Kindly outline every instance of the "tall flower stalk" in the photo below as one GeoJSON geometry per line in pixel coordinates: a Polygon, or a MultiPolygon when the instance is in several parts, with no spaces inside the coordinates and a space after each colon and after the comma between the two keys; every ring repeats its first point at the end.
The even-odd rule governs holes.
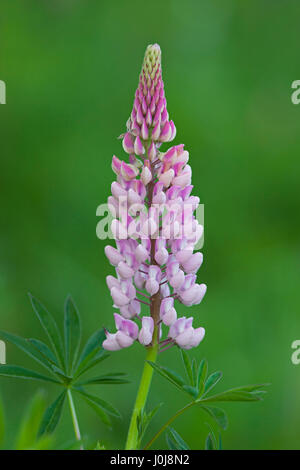
{"type": "Polygon", "coordinates": [[[116,277],[108,276],[107,282],[114,304],[120,313],[114,313],[116,332],[112,333],[106,330],[106,338],[103,344],[104,349],[113,351],[128,347],[136,341],[147,348],[147,355],[128,433],[126,449],[136,449],[138,444],[137,418],[144,409],[152,377],[153,369],[147,361],[155,363],[158,352],[176,345],[184,350],[198,346],[205,334],[204,327],[193,328],[193,317],[178,317],[174,305],[175,300],[186,306],[199,304],[206,292],[205,284],[196,284],[196,274],[202,263],[203,257],[200,252],[194,253],[194,249],[202,234],[203,228],[198,222],[194,214],[199,204],[199,198],[190,194],[193,188],[191,184],[192,171],[188,163],[189,155],[182,145],[172,146],[164,152],[160,151],[161,144],[173,141],[177,129],[168,114],[161,69],[161,49],[155,44],[147,47],[131,114],[127,122],[127,131],[123,136],[123,148],[129,156],[127,162],[113,156],[112,168],[118,179],[111,186],[112,194],[107,201],[114,218],[111,227],[117,246],[106,246],[105,251],[107,258],[116,269],[116,277]],[[147,308],[148,312],[141,314],[142,306],[147,308]]]}

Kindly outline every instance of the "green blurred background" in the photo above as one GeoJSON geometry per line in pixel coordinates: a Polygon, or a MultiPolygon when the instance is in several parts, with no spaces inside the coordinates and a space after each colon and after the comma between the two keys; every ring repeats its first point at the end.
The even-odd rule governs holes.
{"type": "MultiPolygon", "coordinates": [[[[103,254],[105,242],[96,238],[96,207],[107,199],[114,176],[110,168],[112,154],[125,158],[118,135],[124,131],[131,108],[145,47],[157,41],[163,50],[163,71],[169,112],[177,127],[176,143],[186,143],[193,171],[194,191],[205,205],[205,227],[204,264],[199,273],[199,280],[208,284],[208,292],[202,304],[188,309],[181,306],[180,313],[194,315],[207,332],[205,340],[193,354],[208,359],[210,368],[224,371],[223,387],[263,381],[273,383],[263,403],[223,405],[229,413],[230,427],[223,435],[224,449],[276,449],[299,448],[300,402],[300,367],[291,364],[291,342],[300,338],[299,305],[299,158],[300,150],[299,129],[300,107],[291,103],[291,82],[300,78],[299,47],[299,1],[179,0],[126,1],[66,0],[1,0],[1,47],[0,78],[7,84],[7,104],[0,107],[1,162],[0,328],[28,337],[45,339],[27,298],[28,290],[43,301],[61,324],[64,298],[71,292],[82,314],[84,339],[101,326],[113,327],[112,304],[104,276],[114,273],[103,254]]],[[[128,372],[133,383],[125,386],[97,386],[92,391],[109,400],[120,409],[125,419],[108,431],[88,407],[77,402],[82,433],[102,442],[109,448],[122,448],[143,362],[142,348],[137,346],[112,354],[101,370],[122,370],[128,372]]],[[[20,415],[37,386],[33,383],[2,378],[0,388],[9,421],[7,447],[11,446],[20,415]]],[[[155,376],[148,406],[164,403],[150,430],[149,435],[187,400],[160,377],[155,376]]],[[[177,420],[175,427],[193,449],[203,448],[209,419],[195,409],[177,420]]],[[[67,407],[56,435],[61,442],[74,436],[67,407]]],[[[34,368],[32,361],[8,344],[7,361],[34,368]]],[[[176,350],[162,354],[161,362],[181,371],[176,350]]],[[[48,391],[49,401],[56,396],[55,386],[48,391]]],[[[166,446],[163,437],[157,444],[157,449],[166,446]]]]}

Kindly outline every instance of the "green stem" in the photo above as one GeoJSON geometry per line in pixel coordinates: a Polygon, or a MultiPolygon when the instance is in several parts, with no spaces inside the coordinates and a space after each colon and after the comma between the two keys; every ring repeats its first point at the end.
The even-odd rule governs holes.
{"type": "MultiPolygon", "coordinates": [[[[138,439],[137,418],[145,406],[149,390],[151,383],[153,373],[153,369],[146,361],[150,361],[155,362],[157,357],[158,346],[159,345],[155,344],[148,348],[144,367],[139,388],[136,399],[133,411],[129,428],[125,450],[136,450],[138,445],[138,439]]],[[[154,333],[154,339],[156,336],[154,333]]]]}
{"type": "MultiPolygon", "coordinates": [[[[70,408],[72,419],[74,429],[76,440],[81,441],[81,436],[78,421],[74,404],[71,392],[69,389],[67,392],[70,408]]],[[[83,446],[81,445],[80,449],[83,450],[83,446]]]]}
{"type": "Polygon", "coordinates": [[[192,406],[197,402],[191,402],[175,413],[160,429],[148,443],[144,448],[143,450],[145,450],[149,449],[156,440],[168,427],[175,419],[192,406]]]}
{"type": "MultiPolygon", "coordinates": [[[[133,411],[129,428],[125,450],[136,450],[139,444],[139,440],[137,424],[137,420],[145,406],[152,379],[153,372],[153,368],[149,365],[147,361],[156,362],[158,350],[159,325],[161,299],[159,291],[150,298],[150,314],[154,323],[154,330],[153,334],[152,345],[147,348],[147,353],[143,371],[133,411]]],[[[147,195],[150,208],[151,207],[155,182],[154,175],[155,171],[153,165],[151,164],[152,181],[148,184],[147,195]]],[[[151,241],[150,258],[151,264],[157,264],[155,260],[155,247],[156,241],[153,237],[151,241]]],[[[148,142],[144,142],[147,157],[150,141],[150,137],[148,142]]]]}

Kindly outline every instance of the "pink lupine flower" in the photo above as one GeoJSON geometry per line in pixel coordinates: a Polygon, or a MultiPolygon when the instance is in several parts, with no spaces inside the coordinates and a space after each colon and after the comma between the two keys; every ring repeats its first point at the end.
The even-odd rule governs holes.
{"type": "Polygon", "coordinates": [[[106,332],[106,339],[103,343],[103,347],[108,350],[112,351],[117,350],[131,346],[138,336],[138,327],[133,321],[122,318],[123,317],[116,313],[114,315],[116,327],[118,331],[114,334],[110,334],[109,332],[106,332]]]}
{"type": "Polygon", "coordinates": [[[172,326],[170,327],[168,337],[174,340],[176,344],[180,347],[184,349],[190,349],[199,345],[203,338],[204,338],[205,332],[204,328],[200,327],[201,328],[194,329],[192,325],[193,319],[192,317],[189,318],[183,317],[174,322],[172,326]]]}
{"type": "Polygon", "coordinates": [[[152,297],[155,294],[159,291],[159,285],[161,278],[161,271],[159,267],[155,265],[150,265],[148,269],[148,274],[145,286],[146,289],[152,297]]]}
{"type": "Polygon", "coordinates": [[[170,297],[164,297],[162,301],[160,307],[160,317],[162,321],[165,325],[170,326],[177,320],[177,313],[174,307],[174,298],[170,297]]]}
{"type": "Polygon", "coordinates": [[[112,156],[112,169],[117,178],[111,185],[111,195],[108,199],[108,205],[113,217],[111,228],[116,244],[116,248],[109,245],[105,248],[105,253],[110,263],[115,269],[117,277],[107,276],[107,283],[115,308],[119,309],[120,314],[114,314],[117,332],[113,333],[106,332],[107,337],[103,344],[104,349],[115,350],[130,346],[136,340],[145,347],[158,343],[163,332],[162,324],[169,327],[169,332],[165,340],[159,342],[163,347],[175,344],[184,349],[198,346],[204,336],[204,329],[192,327],[193,318],[178,317],[174,301],[187,306],[199,304],[206,293],[206,285],[196,283],[196,274],[204,260],[201,252],[194,252],[194,247],[202,235],[204,229],[198,222],[194,213],[199,204],[199,197],[191,195],[193,187],[191,184],[192,172],[189,162],[189,154],[183,144],[172,146],[164,152],[160,151],[161,144],[173,141],[177,129],[168,114],[161,69],[161,51],[159,45],[155,44],[147,47],[131,114],[127,122],[127,131],[122,137],[123,150],[128,154],[127,161],[112,156]]]}
{"type": "Polygon", "coordinates": [[[127,280],[117,279],[112,276],[107,276],[106,280],[116,307],[121,307],[129,304],[131,300],[135,299],[136,294],[136,290],[131,280],[127,280]]]}
{"type": "Polygon", "coordinates": [[[152,338],[154,329],[154,322],[152,317],[144,316],[142,319],[142,327],[139,333],[138,339],[140,343],[146,346],[150,344],[152,342],[152,338]]]}

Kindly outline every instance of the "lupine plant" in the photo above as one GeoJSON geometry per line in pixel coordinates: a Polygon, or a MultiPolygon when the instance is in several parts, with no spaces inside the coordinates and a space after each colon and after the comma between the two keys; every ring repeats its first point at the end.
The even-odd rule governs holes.
{"type": "MultiPolygon", "coordinates": [[[[219,380],[222,375],[218,372],[206,378],[207,365],[203,361],[198,367],[195,360],[191,362],[185,351],[198,346],[205,336],[205,328],[193,326],[193,317],[178,316],[184,308],[201,303],[206,291],[206,284],[197,284],[197,273],[203,261],[202,252],[193,252],[204,230],[195,215],[200,199],[191,194],[193,189],[191,182],[192,170],[189,164],[189,154],[183,144],[172,146],[162,152],[161,145],[170,142],[176,137],[176,128],[168,113],[161,67],[161,51],[158,43],[147,47],[131,114],[127,122],[127,131],[122,137],[123,148],[129,157],[127,162],[113,155],[112,166],[116,178],[111,187],[112,194],[107,201],[113,217],[111,229],[117,248],[109,245],[105,248],[106,257],[115,268],[116,277],[109,275],[106,281],[115,307],[120,313],[114,313],[116,332],[112,333],[106,330],[106,339],[102,346],[109,351],[116,351],[130,346],[136,341],[146,348],[146,359],[128,433],[126,449],[138,449],[145,426],[153,414],[144,411],[154,369],[177,387],[190,395],[194,400],[167,422],[146,447],[147,449],[176,417],[194,404],[199,404],[225,428],[226,420],[223,412],[206,406],[207,402],[233,400],[257,400],[259,386],[232,390],[209,398],[207,394],[219,380]],[[175,346],[181,349],[186,370],[190,381],[187,385],[175,372],[156,364],[157,354],[175,346]],[[141,304],[147,307],[147,313],[141,315],[141,304]],[[176,311],[175,300],[179,305],[176,311]]],[[[174,431],[169,441],[176,442],[174,431]]]]}
{"type": "MultiPolygon", "coordinates": [[[[204,328],[187,315],[187,307],[200,304],[206,292],[206,284],[197,282],[197,273],[202,264],[203,256],[197,249],[203,233],[203,227],[196,216],[200,198],[192,194],[192,170],[189,164],[189,154],[183,144],[169,146],[176,135],[176,128],[168,113],[162,77],[160,47],[155,44],[147,47],[131,114],[127,122],[126,132],[121,136],[124,150],[127,155],[126,161],[113,156],[112,167],[117,179],[112,183],[107,205],[112,215],[111,230],[116,246],[107,245],[104,252],[115,271],[115,276],[109,275],[106,280],[116,311],[114,317],[116,331],[101,329],[93,334],[80,352],[81,324],[78,310],[70,297],[66,301],[64,319],[64,335],[61,334],[52,315],[34,297],[30,296],[33,308],[48,337],[50,345],[35,339],[25,339],[4,331],[0,331],[0,338],[15,345],[45,368],[49,374],[45,375],[19,366],[0,365],[0,376],[37,380],[61,388],[60,393],[53,403],[49,405],[38,425],[37,435],[25,445],[38,446],[54,432],[59,421],[65,400],[68,399],[77,443],[83,446],[73,399],[73,391],[94,409],[105,424],[110,424],[109,415],[120,418],[120,414],[113,406],[97,396],[86,393],[86,387],[96,384],[120,385],[128,382],[124,373],[112,372],[87,378],[81,377],[101,364],[109,355],[107,351],[118,351],[137,343],[146,350],[144,366],[129,427],[125,449],[149,449],[164,432],[168,449],[184,450],[189,448],[186,442],[171,425],[183,413],[193,407],[199,408],[217,424],[219,431],[210,428],[205,445],[208,450],[222,448],[220,430],[227,428],[227,416],[223,410],[210,404],[231,401],[258,401],[262,399],[264,384],[244,386],[213,394],[211,393],[223,375],[219,371],[208,374],[207,360],[191,359],[187,351],[199,346],[205,335],[204,328]],[[189,402],[169,418],[147,443],[142,443],[149,424],[162,404],[147,412],[146,403],[154,371],[187,397],[189,402]],[[185,371],[184,376],[158,362],[158,354],[172,348],[178,348],[185,371]],[[162,150],[162,144],[170,147],[162,150]]],[[[96,449],[103,449],[100,438],[96,449]]]]}

